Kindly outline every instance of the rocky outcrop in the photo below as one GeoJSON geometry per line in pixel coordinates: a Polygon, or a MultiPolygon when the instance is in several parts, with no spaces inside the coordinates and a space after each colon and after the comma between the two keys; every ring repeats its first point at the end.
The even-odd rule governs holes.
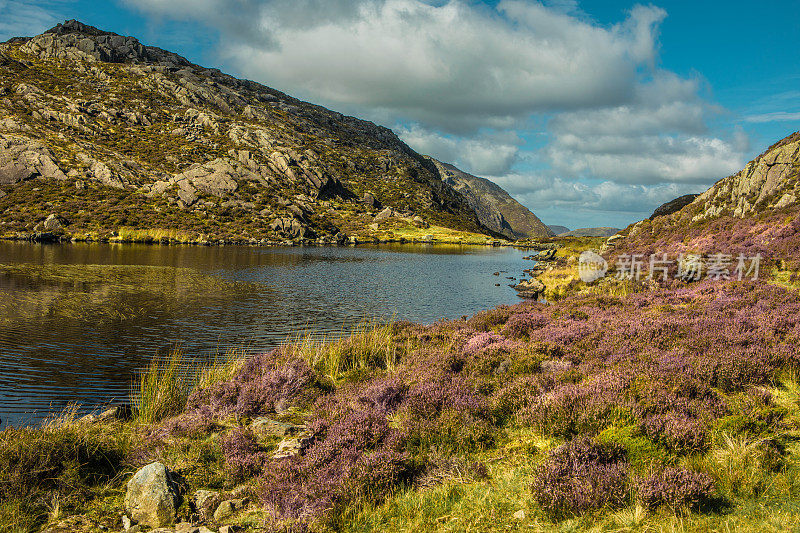
{"type": "Polygon", "coordinates": [[[518,239],[553,236],[552,231],[540,221],[538,217],[511,197],[506,191],[491,181],[464,172],[449,164],[443,163],[431,158],[442,180],[463,195],[478,215],[481,223],[493,231],[512,239],[518,239]]]}
{"type": "Polygon", "coordinates": [[[687,194],[665,203],[655,209],[653,213],[649,218],[651,220],[657,217],[669,215],[678,211],[695,200],[700,195],[696,194],[687,194]]]}
{"type": "Polygon", "coordinates": [[[777,143],[755,159],[747,164],[743,170],[718,182],[694,201],[702,208],[693,218],[693,222],[728,214],[738,218],[744,218],[758,213],[766,209],[779,209],[796,204],[800,195],[800,183],[797,176],[800,171],[800,131],[777,143]]]}
{"type": "Polygon", "coordinates": [[[62,180],[68,179],[55,160],[52,153],[43,143],[26,137],[14,135],[4,135],[0,132],[0,185],[16,184],[38,176],[62,180]]]}
{"type": "Polygon", "coordinates": [[[74,20],[70,20],[51,29],[46,32],[31,39],[23,45],[22,50],[42,58],[52,58],[83,61],[96,61],[114,63],[141,62],[149,62],[174,66],[190,64],[187,60],[179,56],[154,47],[146,47],[133,37],[125,37],[109,32],[102,31],[74,20]]]}

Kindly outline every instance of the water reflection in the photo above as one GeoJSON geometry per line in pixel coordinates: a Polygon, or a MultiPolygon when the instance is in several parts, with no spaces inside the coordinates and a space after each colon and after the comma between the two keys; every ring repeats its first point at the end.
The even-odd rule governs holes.
{"type": "Polygon", "coordinates": [[[254,351],[266,350],[304,330],[336,336],[363,319],[378,317],[427,322],[469,314],[504,303],[518,302],[515,292],[491,274],[497,270],[519,273],[526,266],[521,250],[475,247],[410,245],[346,248],[175,247],[101,244],[45,245],[0,242],[0,418],[6,423],[34,422],[49,411],[75,400],[89,408],[105,402],[128,397],[132,373],[154,356],[180,343],[190,357],[208,358],[232,345],[254,351]]]}

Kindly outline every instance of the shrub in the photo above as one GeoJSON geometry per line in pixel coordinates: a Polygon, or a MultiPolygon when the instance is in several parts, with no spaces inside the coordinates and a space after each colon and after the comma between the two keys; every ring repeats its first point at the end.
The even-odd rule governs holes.
{"type": "Polygon", "coordinates": [[[706,449],[708,444],[708,433],[705,425],[702,421],[684,414],[671,412],[663,415],[654,415],[643,421],[642,426],[645,433],[651,438],[662,443],[669,448],[680,453],[689,453],[702,451],[706,449]]]}
{"type": "Polygon", "coordinates": [[[252,430],[241,428],[235,428],[222,437],[221,442],[222,451],[225,458],[226,466],[230,473],[242,480],[259,474],[270,459],[266,449],[259,445],[252,430]]]}
{"type": "Polygon", "coordinates": [[[534,498],[551,518],[558,519],[573,515],[578,515],[605,507],[617,507],[623,505],[628,499],[627,463],[624,457],[624,451],[618,446],[597,444],[590,439],[582,437],[574,439],[556,449],[550,457],[537,469],[532,487],[534,498]]]}
{"type": "Polygon", "coordinates": [[[710,502],[714,492],[714,483],[711,477],[707,474],[681,468],[667,468],[661,472],[652,475],[640,482],[638,496],[641,502],[647,509],[654,510],[663,504],[674,511],[695,510],[705,504],[710,502]]]}

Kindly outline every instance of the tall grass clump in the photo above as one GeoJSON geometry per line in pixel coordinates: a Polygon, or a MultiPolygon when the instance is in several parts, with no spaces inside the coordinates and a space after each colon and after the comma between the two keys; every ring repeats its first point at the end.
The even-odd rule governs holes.
{"type": "Polygon", "coordinates": [[[210,362],[200,367],[195,382],[195,389],[204,389],[223,382],[231,380],[234,376],[243,366],[246,356],[244,350],[236,348],[228,348],[222,357],[217,356],[210,362]]]}
{"type": "Polygon", "coordinates": [[[173,415],[179,414],[185,408],[189,395],[194,387],[196,378],[188,372],[186,360],[183,351],[179,348],[174,348],[164,361],[155,356],[151,361],[148,367],[142,372],[134,386],[131,400],[139,421],[146,424],[154,423],[173,415]]]}
{"type": "Polygon", "coordinates": [[[325,336],[306,334],[283,348],[290,357],[303,360],[320,375],[327,376],[336,383],[347,373],[380,369],[392,372],[399,361],[398,347],[393,338],[394,327],[392,322],[384,322],[376,320],[361,322],[353,328],[349,336],[330,343],[325,336]]]}

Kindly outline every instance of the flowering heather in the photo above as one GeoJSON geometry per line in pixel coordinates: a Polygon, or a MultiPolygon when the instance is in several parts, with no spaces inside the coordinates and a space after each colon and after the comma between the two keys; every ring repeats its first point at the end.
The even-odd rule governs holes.
{"type": "Polygon", "coordinates": [[[775,384],[784,369],[799,366],[800,304],[795,294],[776,286],[749,282],[674,284],[621,298],[601,294],[575,295],[552,305],[527,303],[486,313],[470,320],[396,327],[392,334],[401,354],[393,368],[373,367],[336,382],[328,381],[305,363],[279,351],[251,358],[232,378],[191,395],[185,413],[162,424],[164,435],[198,437],[221,429],[233,419],[245,422],[255,416],[297,416],[288,406],[301,407],[313,438],[297,456],[273,460],[248,429],[229,430],[220,437],[227,470],[238,478],[257,478],[260,500],[278,524],[315,527],[362,502],[380,503],[400,486],[441,482],[449,474],[476,481],[481,478],[447,466],[474,463],[475,454],[497,446],[505,429],[531,431],[542,437],[568,440],[538,467],[532,491],[537,504],[554,519],[627,503],[630,493],[629,471],[645,476],[658,471],[637,485],[642,501],[649,507],[697,506],[712,493],[702,474],[664,469],[713,451],[716,441],[731,432],[771,437],[787,415],[759,388],[775,384]]]}
{"type": "Polygon", "coordinates": [[[260,446],[252,430],[236,428],[224,435],[221,442],[223,454],[225,458],[226,464],[232,474],[237,478],[244,479],[259,474],[269,458],[267,451],[260,446]]]}
{"type": "Polygon", "coordinates": [[[289,405],[301,405],[309,403],[317,396],[317,377],[304,361],[294,360],[281,364],[275,352],[251,357],[232,379],[195,392],[188,398],[187,407],[189,411],[209,407],[214,416],[221,417],[229,415],[248,416],[252,417],[284,409],[289,405]]]}
{"type": "Polygon", "coordinates": [[[662,472],[654,474],[640,482],[638,496],[643,505],[652,511],[663,504],[675,511],[696,509],[702,505],[708,503],[712,499],[714,491],[714,483],[710,475],[681,468],[667,468],[662,472]]]}
{"type": "Polygon", "coordinates": [[[537,470],[532,487],[534,497],[539,505],[553,518],[560,518],[606,507],[616,507],[624,504],[628,498],[627,464],[622,450],[612,445],[600,445],[586,438],[576,438],[557,449],[537,470]]]}

